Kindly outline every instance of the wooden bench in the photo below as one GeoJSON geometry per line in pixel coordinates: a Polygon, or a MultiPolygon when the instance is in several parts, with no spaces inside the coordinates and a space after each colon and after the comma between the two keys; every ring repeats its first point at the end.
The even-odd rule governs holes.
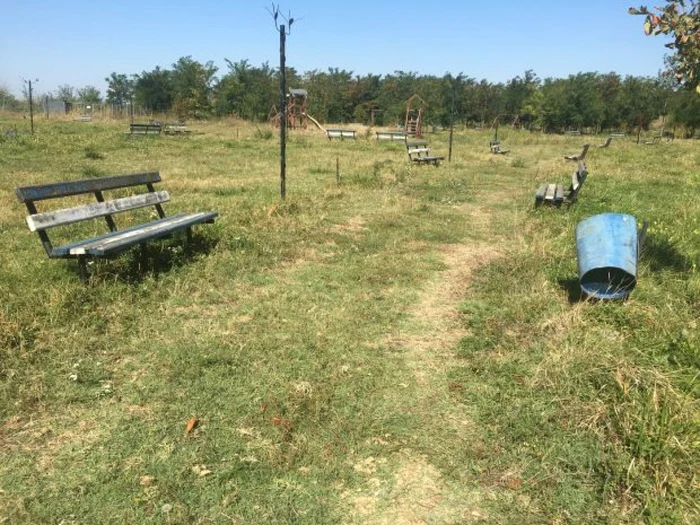
{"type": "Polygon", "coordinates": [[[660,136],[654,136],[652,139],[644,142],[645,145],[655,145],[661,142],[662,137],[660,136]]]}
{"type": "Polygon", "coordinates": [[[571,184],[567,190],[560,184],[542,184],[535,193],[535,207],[545,204],[559,206],[563,203],[571,204],[576,201],[579,192],[588,175],[585,163],[579,160],[577,169],[572,175],[571,180],[571,184]]]}
{"type": "Polygon", "coordinates": [[[376,137],[377,141],[381,141],[385,140],[392,141],[405,141],[408,135],[404,132],[380,131],[376,131],[376,137]]]}
{"type": "Polygon", "coordinates": [[[583,148],[581,153],[577,155],[568,155],[564,156],[565,161],[566,160],[573,161],[583,161],[585,158],[588,150],[590,146],[589,144],[584,144],[583,148]]]}
{"type": "Polygon", "coordinates": [[[191,132],[186,126],[185,124],[181,123],[172,123],[165,125],[164,133],[170,135],[174,135],[187,134],[191,132]]]}
{"type": "Polygon", "coordinates": [[[356,139],[356,130],[334,129],[327,129],[326,132],[328,139],[330,140],[334,138],[339,138],[343,141],[345,138],[356,139]]]}
{"type": "Polygon", "coordinates": [[[579,130],[568,130],[570,131],[565,131],[565,134],[568,135],[575,136],[579,136],[581,135],[581,131],[579,130]]]}
{"type": "Polygon", "coordinates": [[[29,213],[27,221],[30,230],[37,233],[49,258],[77,258],[82,281],[87,281],[87,259],[113,256],[135,246],[167,236],[178,231],[185,230],[189,240],[192,226],[201,223],[212,223],[217,216],[217,212],[180,213],[166,217],[162,204],[170,200],[168,191],[155,191],[153,184],[162,181],[158,171],[96,178],[16,188],[15,193],[19,200],[25,204],[29,213]],[[57,246],[53,245],[48,234],[49,229],[61,226],[66,226],[83,221],[102,218],[106,221],[107,232],[57,246]],[[67,208],[55,209],[39,212],[36,207],[36,201],[93,194],[97,202],[67,208]],[[139,215],[136,210],[153,206],[158,218],[152,221],[152,215],[143,222],[134,225],[134,216],[126,228],[119,230],[114,216],[119,213],[133,211],[135,216],[146,215],[143,210],[139,215]],[[131,195],[105,200],[106,191],[115,191],[122,195],[126,193],[131,195]],[[145,187],[145,191],[136,192],[134,187],[145,187]]]}
{"type": "Polygon", "coordinates": [[[407,154],[410,161],[419,164],[431,164],[438,166],[440,162],[445,157],[431,155],[430,150],[427,145],[427,141],[418,139],[420,140],[406,141],[407,154]]]}
{"type": "Polygon", "coordinates": [[[489,144],[490,146],[490,150],[492,154],[506,154],[510,151],[506,149],[501,149],[500,145],[500,141],[495,140],[491,140],[489,144]]]}
{"type": "Polygon", "coordinates": [[[158,122],[153,122],[149,123],[130,123],[130,134],[146,134],[153,133],[160,134],[163,128],[162,124],[158,122]]]}
{"type": "Polygon", "coordinates": [[[610,146],[613,136],[609,136],[603,144],[596,146],[600,149],[607,148],[610,146]]]}

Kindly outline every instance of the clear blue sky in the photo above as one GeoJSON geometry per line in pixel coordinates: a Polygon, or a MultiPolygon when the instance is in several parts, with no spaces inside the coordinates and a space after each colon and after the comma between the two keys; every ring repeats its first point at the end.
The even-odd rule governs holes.
{"type": "MultiPolygon", "coordinates": [[[[646,37],[642,31],[643,18],[627,15],[627,7],[645,2],[630,0],[547,0],[483,2],[460,0],[415,1],[357,0],[348,3],[335,0],[287,0],[279,5],[297,19],[287,40],[287,64],[300,72],[335,67],[359,74],[387,74],[399,70],[438,75],[463,73],[472,78],[503,82],[532,68],[539,77],[564,77],[581,71],[616,72],[622,75],[654,76],[663,68],[664,42],[661,37],[646,37]]],[[[37,93],[54,92],[59,85],[96,86],[104,96],[106,85],[104,79],[112,72],[134,74],[160,66],[168,69],[178,58],[189,55],[200,62],[213,61],[219,68],[218,76],[226,73],[225,57],[235,62],[244,58],[257,67],[266,61],[275,67],[279,64],[279,40],[268,10],[272,2],[243,0],[139,1],[65,0],[61,1],[9,0],[3,4],[0,26],[0,84],[19,96],[24,79],[40,79],[36,86],[37,93]]]]}

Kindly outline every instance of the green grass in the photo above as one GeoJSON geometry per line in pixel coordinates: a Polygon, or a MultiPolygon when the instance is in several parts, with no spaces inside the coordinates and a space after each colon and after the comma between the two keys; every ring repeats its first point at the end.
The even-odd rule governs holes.
{"type": "MultiPolygon", "coordinates": [[[[0,116],[0,128],[19,130],[0,144],[0,428],[0,523],[569,523],[694,523],[700,520],[698,374],[700,363],[700,205],[698,201],[700,150],[692,140],[646,146],[615,139],[608,149],[588,151],[589,176],[577,203],[569,209],[532,209],[533,193],[540,182],[567,182],[574,167],[561,157],[580,150],[582,139],[511,131],[500,138],[510,155],[490,155],[488,131],[456,133],[452,161],[437,168],[408,165],[402,144],[377,143],[366,133],[356,141],[328,141],[320,131],[289,132],[287,201],[279,201],[277,134],[262,127],[234,121],[191,123],[192,136],[129,136],[126,122],[39,122],[32,137],[23,122],[0,116]],[[177,238],[148,246],[146,267],[137,252],[93,265],[90,285],[81,285],[75,262],[48,260],[13,194],[15,186],[158,169],[172,198],[165,211],[218,210],[217,223],[197,228],[193,245],[185,249],[177,238]],[[606,211],[625,212],[651,223],[635,289],[625,303],[583,302],[578,294],[574,228],[582,218],[606,211]],[[194,416],[200,423],[186,436],[185,425],[194,416]]],[[[428,135],[432,151],[447,154],[447,133],[428,135]]]]}

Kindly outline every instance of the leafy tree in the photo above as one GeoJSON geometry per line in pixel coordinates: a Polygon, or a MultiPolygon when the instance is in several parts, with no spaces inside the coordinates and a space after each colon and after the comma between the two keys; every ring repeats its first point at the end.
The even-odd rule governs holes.
{"type": "Polygon", "coordinates": [[[686,89],[681,89],[674,93],[669,104],[669,109],[670,123],[674,125],[679,125],[685,128],[687,137],[692,137],[697,129],[700,129],[700,98],[693,91],[686,89]]]}
{"type": "Polygon", "coordinates": [[[67,84],[58,86],[56,94],[56,98],[64,102],[69,103],[74,102],[76,98],[75,95],[75,88],[67,84]]]}
{"type": "Polygon", "coordinates": [[[0,109],[4,110],[13,111],[20,111],[23,107],[22,102],[13,95],[6,86],[0,84],[0,109]]]}
{"type": "Polygon", "coordinates": [[[156,66],[154,70],[148,72],[144,71],[139,75],[134,75],[134,85],[133,89],[135,102],[151,111],[167,111],[172,106],[175,96],[172,79],[172,72],[156,66]]]}
{"type": "Polygon", "coordinates": [[[129,101],[132,94],[133,86],[133,82],[128,78],[126,74],[117,74],[116,72],[112,72],[105,80],[108,84],[106,99],[107,103],[118,105],[126,105],[129,101]]]}
{"type": "Polygon", "coordinates": [[[531,113],[525,111],[525,107],[528,100],[539,87],[540,81],[532,70],[526,70],[523,77],[518,76],[508,81],[504,88],[503,95],[504,109],[507,114],[519,116],[522,121],[529,122],[534,117],[531,113]]]}
{"type": "Polygon", "coordinates": [[[597,79],[596,86],[602,106],[602,111],[600,125],[600,129],[614,129],[619,127],[621,120],[621,114],[619,105],[617,103],[622,81],[620,77],[617,73],[613,72],[601,75],[597,79]]]}
{"type": "MultiPolygon", "coordinates": [[[[275,72],[266,62],[259,67],[251,66],[247,60],[235,62],[225,59],[230,71],[220,79],[215,88],[215,99],[216,111],[219,115],[232,114],[244,119],[256,121],[264,121],[273,105],[278,104],[279,92],[279,83],[275,84],[275,72]]],[[[290,71],[288,78],[292,76],[290,71]]]]}
{"type": "Polygon", "coordinates": [[[677,82],[696,88],[700,93],[700,3],[696,0],[666,0],[666,5],[659,7],[655,7],[651,12],[646,6],[628,8],[631,15],[645,15],[644,29],[646,34],[663,34],[671,37],[673,41],[666,44],[669,49],[673,50],[673,54],[667,59],[668,64],[675,73],[677,82]]]}
{"type": "Polygon", "coordinates": [[[218,68],[214,66],[212,61],[202,64],[187,56],[179,59],[173,66],[171,74],[171,80],[174,93],[174,104],[178,114],[181,118],[192,117],[209,112],[212,107],[212,98],[213,84],[215,80],[214,76],[218,68]]]}
{"type": "Polygon", "coordinates": [[[100,104],[102,100],[100,92],[96,87],[89,85],[82,88],[77,89],[77,97],[79,101],[85,104],[100,104]]]}
{"type": "Polygon", "coordinates": [[[622,82],[617,102],[620,109],[621,117],[622,121],[626,124],[627,128],[648,129],[651,121],[660,115],[661,111],[661,101],[658,95],[658,81],[654,79],[627,76],[622,82]]]}

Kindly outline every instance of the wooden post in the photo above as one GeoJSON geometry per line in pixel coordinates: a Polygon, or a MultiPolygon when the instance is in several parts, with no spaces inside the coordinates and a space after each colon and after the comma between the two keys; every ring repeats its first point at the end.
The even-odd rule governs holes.
{"type": "Polygon", "coordinates": [[[452,98],[451,113],[450,128],[449,139],[448,158],[448,162],[451,162],[453,142],[454,119],[455,113],[455,82],[453,79],[452,90],[452,98]]]}
{"type": "Polygon", "coordinates": [[[30,115],[30,119],[31,133],[33,136],[34,132],[33,111],[32,85],[32,81],[30,80],[29,79],[28,84],[29,103],[30,115]]]}
{"type": "Polygon", "coordinates": [[[339,160],[339,156],[337,156],[336,159],[336,182],[339,187],[340,185],[340,173],[339,160]]]}
{"type": "Polygon", "coordinates": [[[285,45],[286,34],[284,25],[280,25],[280,108],[281,106],[280,115],[280,195],[283,200],[286,198],[286,138],[287,116],[286,86],[285,45]]]}

